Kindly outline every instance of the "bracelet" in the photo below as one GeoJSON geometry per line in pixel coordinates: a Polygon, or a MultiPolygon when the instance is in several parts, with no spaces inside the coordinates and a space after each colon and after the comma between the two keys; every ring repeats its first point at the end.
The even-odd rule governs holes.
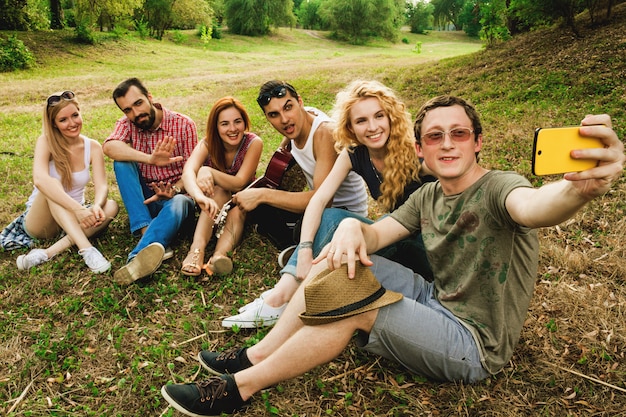
{"type": "Polygon", "coordinates": [[[311,241],[303,241],[299,243],[299,248],[302,249],[312,249],[313,247],[313,242],[311,241]]]}

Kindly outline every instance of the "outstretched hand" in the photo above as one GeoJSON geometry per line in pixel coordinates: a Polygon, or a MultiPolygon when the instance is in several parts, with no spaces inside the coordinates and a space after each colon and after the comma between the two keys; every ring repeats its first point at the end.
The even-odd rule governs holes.
{"type": "Polygon", "coordinates": [[[153,202],[160,200],[167,200],[172,198],[176,195],[176,191],[172,187],[171,182],[165,182],[162,181],[158,182],[154,182],[146,185],[153,190],[155,194],[148,199],[144,200],[144,204],[148,205],[153,202]]]}
{"type": "Polygon", "coordinates": [[[154,150],[150,156],[149,164],[162,167],[174,163],[183,161],[183,156],[178,156],[172,157],[172,154],[175,148],[176,140],[172,136],[168,136],[163,139],[158,141],[155,146],[154,150]]]}
{"type": "Polygon", "coordinates": [[[575,159],[592,159],[600,161],[596,167],[577,173],[569,173],[564,175],[564,179],[571,181],[573,185],[583,197],[590,200],[608,191],[612,185],[623,173],[626,157],[624,153],[624,145],[619,139],[613,129],[610,115],[588,115],[583,120],[579,131],[583,136],[596,137],[601,139],[605,146],[604,148],[573,150],[570,156],[575,159]]]}

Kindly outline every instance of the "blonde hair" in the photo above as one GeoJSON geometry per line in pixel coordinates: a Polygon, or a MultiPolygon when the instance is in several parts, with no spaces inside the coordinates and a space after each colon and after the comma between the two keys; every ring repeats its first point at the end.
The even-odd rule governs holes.
{"type": "Polygon", "coordinates": [[[400,101],[391,89],[376,81],[367,81],[357,80],[348,85],[345,89],[338,93],[333,111],[333,117],[336,122],[336,126],[334,131],[335,149],[339,152],[360,145],[351,129],[350,112],[354,104],[363,99],[373,97],[378,99],[390,122],[390,135],[385,145],[386,153],[382,172],[383,180],[380,186],[381,195],[378,200],[385,210],[391,211],[402,196],[406,185],[414,181],[420,181],[419,174],[421,166],[416,150],[414,133],[412,127],[411,117],[404,103],[400,101]]]}
{"type": "Polygon", "coordinates": [[[63,136],[55,125],[55,118],[61,110],[70,104],[74,104],[80,112],[80,110],[78,102],[75,97],[71,99],[62,99],[57,103],[51,106],[46,103],[43,113],[43,118],[42,135],[47,141],[55,167],[61,178],[61,183],[66,191],[72,189],[72,170],[70,158],[70,148],[68,140],[63,136]]]}

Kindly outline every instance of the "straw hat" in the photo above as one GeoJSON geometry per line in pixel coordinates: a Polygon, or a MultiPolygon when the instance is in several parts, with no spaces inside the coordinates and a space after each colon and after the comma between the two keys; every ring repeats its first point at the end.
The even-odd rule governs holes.
{"type": "Polygon", "coordinates": [[[326,269],[312,279],[304,288],[306,311],[299,315],[305,325],[317,325],[335,321],[397,302],[402,298],[402,294],[384,289],[369,269],[357,262],[355,279],[348,279],[347,265],[343,265],[340,269],[332,271],[326,269]]]}

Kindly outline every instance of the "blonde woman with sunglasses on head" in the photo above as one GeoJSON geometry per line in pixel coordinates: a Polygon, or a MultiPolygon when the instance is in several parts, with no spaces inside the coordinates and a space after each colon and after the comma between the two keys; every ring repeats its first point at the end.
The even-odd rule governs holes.
{"type": "Polygon", "coordinates": [[[32,239],[54,239],[62,230],[66,234],[47,249],[37,248],[17,258],[17,267],[21,270],[26,270],[43,263],[75,244],[92,273],[102,273],[110,270],[111,264],[90,242],[89,238],[107,227],[110,222],[118,213],[118,206],[115,201],[107,199],[108,191],[102,148],[98,142],[88,138],[81,134],[83,122],[78,102],[73,91],[65,91],[48,96],[43,113],[43,130],[35,145],[33,168],[33,180],[35,187],[26,205],[27,209],[23,218],[23,233],[32,239]],[[85,187],[92,178],[95,196],[92,205],[85,205],[85,187]]]}

